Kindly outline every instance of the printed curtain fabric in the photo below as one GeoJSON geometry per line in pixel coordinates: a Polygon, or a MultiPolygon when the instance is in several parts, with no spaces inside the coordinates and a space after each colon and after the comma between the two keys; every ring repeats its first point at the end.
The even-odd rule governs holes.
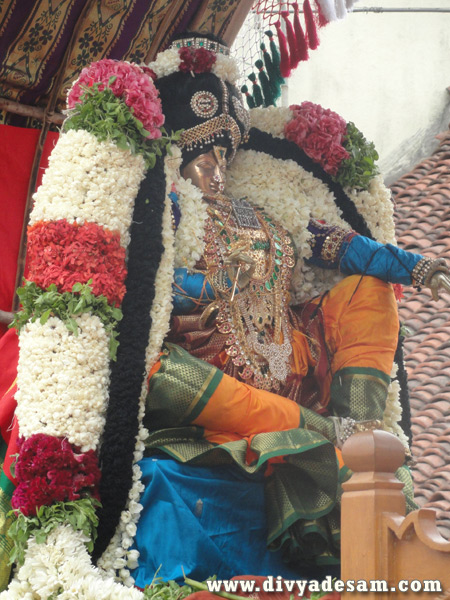
{"type": "MultiPolygon", "coordinates": [[[[83,67],[93,61],[105,58],[127,60],[140,63],[151,60],[160,48],[164,48],[171,36],[188,28],[224,36],[240,3],[238,0],[0,0],[0,97],[33,106],[45,106],[53,83],[63,62],[66,52],[70,52],[59,89],[57,110],[63,109],[66,91],[78,76],[83,67]]],[[[0,115],[0,123],[23,126],[34,126],[31,122],[25,123],[22,118],[3,111],[0,115]]]]}

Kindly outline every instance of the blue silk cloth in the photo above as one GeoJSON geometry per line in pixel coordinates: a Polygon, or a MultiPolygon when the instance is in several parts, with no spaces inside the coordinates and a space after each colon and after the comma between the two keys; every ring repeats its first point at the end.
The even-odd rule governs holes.
{"type": "Polygon", "coordinates": [[[411,274],[415,266],[423,257],[422,255],[409,252],[391,244],[384,245],[363,236],[356,236],[348,243],[345,242],[341,250],[341,255],[339,267],[342,272],[349,275],[354,274],[362,274],[376,277],[384,281],[406,285],[410,285],[412,280],[411,274]]]}
{"type": "Polygon", "coordinates": [[[145,486],[145,491],[140,501],[144,506],[135,540],[135,546],[140,552],[140,565],[132,573],[138,587],[143,588],[152,582],[155,573],[165,581],[174,580],[181,583],[183,579],[183,569],[187,577],[202,581],[214,575],[221,579],[228,579],[237,575],[280,575],[289,579],[301,579],[320,578],[329,573],[338,576],[335,567],[331,567],[306,574],[297,571],[284,564],[280,552],[270,552],[266,546],[267,539],[263,474],[247,475],[233,465],[207,467],[182,464],[168,457],[160,455],[142,459],[139,464],[143,474],[142,480],[145,486]]]}

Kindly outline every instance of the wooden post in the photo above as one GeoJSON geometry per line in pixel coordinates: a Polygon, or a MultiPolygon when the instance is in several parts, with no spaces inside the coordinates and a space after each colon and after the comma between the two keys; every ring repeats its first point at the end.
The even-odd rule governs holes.
{"type": "Polygon", "coordinates": [[[0,110],[1,110],[26,117],[31,117],[42,121],[46,118],[50,122],[59,125],[63,123],[66,117],[61,113],[56,112],[46,117],[44,108],[34,106],[25,105],[15,101],[10,100],[6,98],[0,97],[0,110]]]}
{"type": "Polygon", "coordinates": [[[14,315],[12,312],[8,312],[1,310],[0,311],[0,323],[6,324],[9,325],[12,321],[14,317],[14,315]]]}
{"type": "MultiPolygon", "coordinates": [[[[382,557],[384,544],[381,533],[383,513],[393,513],[404,516],[406,507],[405,498],[402,491],[403,484],[395,478],[394,473],[404,462],[404,449],[400,441],[392,434],[379,430],[354,434],[348,439],[343,448],[344,463],[354,472],[351,479],[343,485],[341,528],[341,558],[342,562],[341,579],[345,581],[363,581],[368,582],[381,579],[388,579],[388,573],[384,572],[386,564],[382,557]]],[[[371,600],[378,596],[378,592],[368,591],[360,595],[346,591],[342,595],[342,600],[351,600],[360,597],[371,600]]]]}

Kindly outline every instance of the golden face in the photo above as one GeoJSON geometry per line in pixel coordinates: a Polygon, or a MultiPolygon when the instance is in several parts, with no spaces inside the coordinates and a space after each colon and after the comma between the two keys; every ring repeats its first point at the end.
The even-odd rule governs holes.
{"type": "Polygon", "coordinates": [[[186,179],[191,179],[192,183],[198,187],[205,195],[214,195],[219,193],[223,193],[225,185],[226,175],[226,167],[227,165],[225,156],[226,150],[221,147],[215,147],[209,152],[198,156],[187,164],[182,170],[182,176],[186,179]]]}

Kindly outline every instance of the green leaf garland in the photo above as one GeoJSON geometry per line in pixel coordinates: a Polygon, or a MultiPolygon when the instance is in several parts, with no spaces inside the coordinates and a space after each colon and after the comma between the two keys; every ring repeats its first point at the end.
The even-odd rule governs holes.
{"type": "Polygon", "coordinates": [[[70,524],[74,530],[82,531],[90,540],[84,544],[90,553],[93,549],[98,521],[96,509],[101,506],[99,501],[91,497],[67,502],[58,502],[48,506],[41,506],[37,511],[36,516],[25,516],[19,511],[11,511],[17,518],[10,527],[8,534],[15,543],[10,558],[10,563],[23,564],[28,543],[28,539],[33,535],[38,543],[44,543],[51,532],[58,526],[62,524],[70,524]]]}
{"type": "Polygon", "coordinates": [[[72,292],[59,293],[56,284],[51,284],[45,291],[32,282],[24,280],[24,285],[17,290],[22,307],[20,311],[16,313],[10,327],[16,327],[19,331],[29,321],[34,322],[38,319],[43,326],[50,316],[56,316],[64,322],[68,330],[76,336],[78,335],[78,325],[74,317],[86,313],[96,315],[101,321],[110,340],[109,347],[110,358],[115,361],[118,345],[116,325],[122,318],[122,312],[120,308],[110,306],[105,295],[94,295],[90,286],[91,280],[86,284],[77,283],[72,288],[72,292]]]}
{"type": "Polygon", "coordinates": [[[350,154],[349,158],[342,161],[337,174],[333,179],[343,187],[358,188],[367,190],[373,177],[380,173],[376,162],[379,156],[372,141],[367,141],[362,132],[357,129],[353,122],[347,123],[347,130],[343,144],[346,151],[350,154]]]}
{"type": "Polygon", "coordinates": [[[91,87],[86,87],[82,97],[83,103],[77,104],[74,108],[67,111],[68,116],[63,125],[63,131],[76,130],[85,130],[91,133],[100,141],[113,141],[121,150],[129,150],[134,154],[141,154],[145,161],[147,168],[153,168],[156,161],[156,156],[161,156],[168,145],[179,140],[181,131],[168,136],[165,129],[161,126],[162,137],[150,140],[147,136],[149,132],[145,130],[143,124],[133,114],[133,109],[128,107],[122,99],[115,96],[111,89],[106,88],[100,92],[98,83],[94,83],[91,87]]]}

